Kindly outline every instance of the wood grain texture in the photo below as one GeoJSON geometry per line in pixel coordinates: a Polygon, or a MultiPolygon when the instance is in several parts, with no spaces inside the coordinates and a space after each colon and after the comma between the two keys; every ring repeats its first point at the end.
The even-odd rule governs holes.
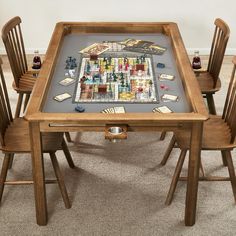
{"type": "MultiPolygon", "coordinates": [[[[60,22],[55,27],[45,58],[44,63],[41,69],[34,88],[25,117],[30,122],[31,146],[33,150],[34,167],[36,186],[35,192],[40,194],[36,199],[37,215],[37,223],[44,226],[47,222],[47,213],[45,201],[45,193],[42,187],[42,178],[43,174],[41,148],[40,131],[55,132],[62,131],[102,131],[104,132],[106,125],[126,125],[128,132],[136,132],[166,130],[168,131],[187,130],[190,132],[193,127],[197,126],[200,130],[193,132],[196,137],[192,139],[190,165],[192,171],[195,173],[198,167],[201,137],[200,136],[202,126],[202,122],[208,119],[208,113],[203,100],[199,86],[192,69],[177,24],[170,22],[157,23],[155,22],[146,23],[138,22],[133,23],[127,22],[117,23],[119,22],[60,22]],[[71,33],[82,34],[111,33],[128,33],[132,35],[132,33],[162,33],[170,37],[172,47],[176,63],[182,82],[189,106],[191,107],[191,112],[187,113],[159,114],[155,113],[136,113],[114,114],[90,113],[77,114],[73,113],[43,113],[42,111],[52,78],[56,63],[56,61],[61,49],[64,36],[71,33]],[[39,193],[40,189],[44,192],[39,193]]],[[[195,221],[197,187],[198,175],[189,174],[190,180],[188,186],[185,221],[187,225],[193,225],[195,221]],[[195,195],[191,201],[192,195],[195,195]]]]}
{"type": "Polygon", "coordinates": [[[15,117],[20,117],[20,112],[22,108],[22,100],[24,94],[30,94],[33,88],[35,81],[34,73],[28,70],[27,60],[26,57],[24,45],[23,36],[21,28],[21,19],[18,15],[8,21],[2,28],[2,37],[8,57],[12,72],[14,78],[13,87],[19,95],[18,103],[16,108],[15,117]]]}

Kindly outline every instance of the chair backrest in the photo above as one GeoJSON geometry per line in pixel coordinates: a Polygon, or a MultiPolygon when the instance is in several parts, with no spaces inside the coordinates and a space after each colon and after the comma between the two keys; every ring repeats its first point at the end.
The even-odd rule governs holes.
{"type": "Polygon", "coordinates": [[[236,78],[235,74],[236,70],[236,55],[233,59],[233,68],[229,85],[226,97],[226,99],[223,112],[222,117],[227,123],[229,126],[231,130],[231,143],[233,143],[235,139],[236,133],[236,78]]]}
{"type": "Polygon", "coordinates": [[[0,56],[0,142],[1,146],[4,146],[4,138],[5,132],[8,126],[13,120],[10,104],[5,81],[2,68],[2,60],[0,56]]]}
{"type": "Polygon", "coordinates": [[[223,61],[224,56],[226,48],[230,33],[230,30],[227,24],[221,19],[217,18],[214,23],[215,25],[215,30],[212,43],[210,54],[207,71],[211,74],[214,80],[214,86],[216,86],[219,75],[223,61]]]}
{"type": "Polygon", "coordinates": [[[19,85],[19,80],[22,75],[28,70],[26,57],[23,39],[22,33],[20,25],[21,21],[21,18],[17,16],[8,21],[3,27],[2,30],[2,39],[4,43],[9,60],[14,79],[17,88],[19,85]]]}

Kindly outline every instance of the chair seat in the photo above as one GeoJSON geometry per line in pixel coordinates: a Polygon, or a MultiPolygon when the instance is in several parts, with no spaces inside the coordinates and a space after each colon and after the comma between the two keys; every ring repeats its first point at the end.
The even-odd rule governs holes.
{"type": "Polygon", "coordinates": [[[34,73],[31,71],[29,71],[25,73],[19,80],[19,86],[16,86],[15,82],[13,82],[13,86],[14,90],[18,91],[16,92],[25,93],[29,93],[29,95],[32,91],[34,85],[37,78],[35,76],[34,78],[34,73]]]}
{"type": "MultiPolygon", "coordinates": [[[[17,118],[10,124],[6,131],[4,139],[5,143],[5,146],[1,147],[2,151],[5,152],[19,153],[22,152],[31,152],[29,133],[29,129],[28,122],[22,118],[17,118]]],[[[42,138],[43,152],[54,152],[62,148],[61,147],[61,146],[63,138],[63,133],[42,133],[42,138]]]]}
{"type": "MultiPolygon", "coordinates": [[[[202,150],[224,150],[232,149],[236,146],[236,142],[232,143],[233,144],[230,143],[231,135],[230,130],[226,122],[225,123],[221,116],[210,116],[210,118],[205,122],[204,123],[203,131],[202,144],[202,150]]],[[[190,139],[190,133],[188,132],[177,132],[175,135],[178,144],[181,149],[189,149],[190,139]]]]}
{"type": "Polygon", "coordinates": [[[214,85],[214,81],[212,76],[209,72],[205,71],[195,71],[195,73],[196,77],[201,89],[201,91],[203,94],[212,93],[212,94],[220,90],[221,86],[221,83],[220,78],[217,79],[217,83],[215,87],[214,85]]]}

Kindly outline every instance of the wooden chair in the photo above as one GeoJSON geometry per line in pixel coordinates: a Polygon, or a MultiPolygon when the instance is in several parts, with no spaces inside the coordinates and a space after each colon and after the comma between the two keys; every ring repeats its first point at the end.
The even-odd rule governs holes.
{"type": "MultiPolygon", "coordinates": [[[[210,115],[210,118],[205,122],[203,127],[202,150],[218,150],[222,153],[226,160],[229,173],[229,177],[209,176],[205,176],[199,177],[199,180],[216,181],[230,180],[232,186],[235,202],[236,200],[236,181],[235,172],[231,156],[231,152],[236,146],[235,135],[236,137],[236,122],[235,124],[236,116],[236,78],[235,74],[236,68],[236,57],[234,57],[233,62],[234,65],[228,90],[224,107],[223,116],[214,115],[210,115]]],[[[180,175],[187,151],[189,150],[190,141],[190,134],[186,132],[178,133],[177,131],[175,134],[175,138],[180,149],[181,153],[175,169],[175,170],[171,184],[166,201],[166,204],[169,205],[173,198],[174,192],[176,188],[178,180],[182,179],[186,180],[186,177],[180,177],[180,175]]]]}
{"type": "Polygon", "coordinates": [[[213,96],[216,92],[220,90],[221,86],[221,82],[219,76],[226,48],[230,33],[230,30],[228,26],[223,20],[218,18],[214,21],[215,26],[215,30],[212,43],[207,69],[206,71],[195,71],[196,76],[198,80],[203,96],[207,99],[207,103],[209,108],[209,113],[215,115],[216,113],[215,105],[214,101],[213,96]]]}
{"type": "MultiPolygon", "coordinates": [[[[21,113],[22,107],[23,98],[25,95],[24,106],[24,111],[26,107],[30,97],[31,92],[35,83],[36,79],[35,75],[37,75],[40,71],[33,71],[28,69],[27,61],[25,51],[23,38],[20,24],[22,22],[20,17],[16,16],[7,22],[4,26],[2,30],[2,39],[4,43],[10,64],[14,79],[13,86],[14,90],[19,94],[15,114],[15,118],[20,116],[20,111],[21,113]]],[[[68,142],[72,142],[69,132],[66,133],[66,138],[68,142]]]]}
{"type": "MultiPolygon", "coordinates": [[[[215,30],[209,58],[207,70],[205,71],[201,71],[195,70],[195,74],[197,78],[203,95],[207,100],[210,115],[211,114],[216,115],[216,111],[213,96],[214,93],[220,90],[221,86],[221,82],[219,76],[219,75],[223,61],[225,51],[230,34],[230,30],[228,26],[224,21],[220,19],[216,19],[214,25],[215,23],[215,30]]],[[[163,165],[165,165],[167,161],[171,151],[175,144],[174,137],[172,137],[171,144],[167,150],[161,163],[163,165]]],[[[161,134],[160,140],[164,140],[166,135],[164,130],[161,134]]],[[[222,154],[222,159],[225,166],[226,166],[226,162],[224,157],[222,154]]]]}
{"type": "Polygon", "coordinates": [[[36,81],[35,72],[29,70],[28,68],[26,56],[25,51],[23,38],[20,23],[21,25],[21,17],[17,16],[8,21],[2,28],[2,39],[4,43],[13,75],[14,78],[13,87],[19,95],[15,113],[15,117],[19,117],[22,108],[23,96],[25,96],[24,105],[24,109],[25,109],[35,82],[36,81]]]}
{"type": "MultiPolygon", "coordinates": [[[[5,154],[0,175],[0,202],[2,197],[4,186],[8,184],[10,185],[25,184],[33,184],[33,181],[26,180],[22,181],[6,181],[7,173],[10,165],[10,161],[14,154],[19,153],[31,153],[28,122],[22,118],[13,118],[12,114],[6,86],[1,65],[2,61],[0,57],[0,78],[1,76],[0,85],[0,145],[1,143],[0,150],[5,154]]],[[[55,173],[57,180],[46,181],[46,183],[51,183],[57,182],[59,186],[66,208],[70,208],[71,206],[62,174],[60,170],[58,162],[55,153],[58,149],[63,149],[68,162],[72,169],[74,165],[65,141],[63,138],[63,133],[42,133],[42,145],[44,153],[49,153],[55,173]]]]}

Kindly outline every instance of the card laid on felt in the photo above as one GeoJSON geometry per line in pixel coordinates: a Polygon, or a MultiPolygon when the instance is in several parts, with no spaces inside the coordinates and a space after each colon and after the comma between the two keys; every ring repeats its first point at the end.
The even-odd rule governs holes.
{"type": "Polygon", "coordinates": [[[169,94],[163,94],[163,96],[161,97],[163,101],[174,101],[174,102],[178,101],[178,96],[169,94]]]}
{"type": "Polygon", "coordinates": [[[75,82],[75,79],[67,77],[67,78],[64,79],[59,82],[61,85],[66,86],[67,86],[75,82]]]}
{"type": "Polygon", "coordinates": [[[161,113],[172,113],[173,111],[171,109],[166,106],[160,106],[162,107],[157,107],[153,109],[153,112],[156,113],[156,112],[161,113]]]}
{"type": "Polygon", "coordinates": [[[166,81],[164,80],[170,81],[174,80],[174,75],[164,74],[160,74],[159,77],[160,82],[161,81],[166,81]]]}
{"type": "Polygon", "coordinates": [[[73,97],[68,93],[61,93],[63,94],[59,94],[54,97],[55,100],[61,102],[67,99],[73,97]]]}
{"type": "Polygon", "coordinates": [[[114,107],[115,113],[125,113],[125,109],[122,105],[121,107],[114,107]]]}

